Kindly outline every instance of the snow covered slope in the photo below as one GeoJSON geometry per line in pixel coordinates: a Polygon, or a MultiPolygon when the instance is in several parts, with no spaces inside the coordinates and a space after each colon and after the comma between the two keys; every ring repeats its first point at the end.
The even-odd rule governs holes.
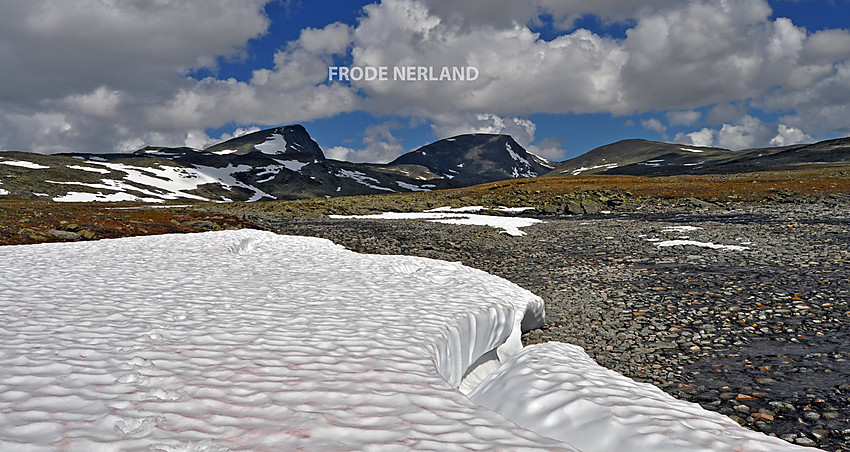
{"type": "Polygon", "coordinates": [[[626,451],[656,451],[662,437],[686,451],[708,444],[722,450],[790,450],[799,448],[744,429],[696,406],[686,407],[651,386],[638,384],[597,366],[576,347],[561,345],[520,347],[520,330],[543,324],[542,299],[507,281],[455,263],[411,257],[355,254],[325,240],[244,230],[0,248],[0,450],[143,450],[147,451],[300,450],[577,450],[530,430],[570,442],[585,435],[601,438],[583,450],[611,450],[614,439],[631,438],[626,451]],[[472,399],[501,413],[477,405],[458,390],[472,391],[472,399]]]}

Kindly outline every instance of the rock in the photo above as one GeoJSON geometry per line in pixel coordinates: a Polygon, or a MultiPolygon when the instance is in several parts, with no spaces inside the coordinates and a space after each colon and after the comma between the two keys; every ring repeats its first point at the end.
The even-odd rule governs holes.
{"type": "Polygon", "coordinates": [[[51,230],[47,231],[54,237],[64,240],[78,240],[82,237],[80,235],[74,232],[51,229],[51,230]]]}
{"type": "Polygon", "coordinates": [[[600,204],[596,201],[590,200],[586,200],[581,202],[581,206],[583,213],[588,214],[594,214],[599,213],[602,208],[600,204]]]}
{"type": "Polygon", "coordinates": [[[566,202],[563,206],[563,212],[570,215],[580,215],[586,213],[582,207],[581,203],[575,200],[566,202]]]}
{"type": "Polygon", "coordinates": [[[222,228],[215,223],[211,221],[205,220],[191,220],[193,221],[188,221],[181,223],[184,226],[202,230],[218,230],[222,228]]]}
{"type": "Polygon", "coordinates": [[[817,413],[812,411],[805,411],[803,414],[803,418],[810,421],[816,421],[820,419],[821,418],[820,414],[817,413]]]}
{"type": "Polygon", "coordinates": [[[772,421],[774,420],[774,416],[769,414],[759,412],[751,414],[753,417],[759,419],[766,421],[772,421]]]}
{"type": "Polygon", "coordinates": [[[804,437],[797,437],[794,441],[796,444],[809,447],[816,446],[817,444],[816,442],[808,438],[804,437]]]}

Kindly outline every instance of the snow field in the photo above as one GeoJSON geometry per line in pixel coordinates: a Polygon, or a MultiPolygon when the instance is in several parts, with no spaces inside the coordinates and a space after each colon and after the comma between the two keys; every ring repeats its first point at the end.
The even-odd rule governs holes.
{"type": "Polygon", "coordinates": [[[507,340],[509,348],[519,346],[519,326],[528,307],[526,322],[542,321],[542,300],[504,280],[461,265],[411,257],[358,255],[321,239],[282,236],[256,231],[224,231],[212,233],[131,238],[93,242],[3,247],[0,251],[0,387],[0,450],[217,450],[305,450],[514,449],[572,450],[519,427],[492,411],[476,406],[457,390],[469,365],[507,340]]]}

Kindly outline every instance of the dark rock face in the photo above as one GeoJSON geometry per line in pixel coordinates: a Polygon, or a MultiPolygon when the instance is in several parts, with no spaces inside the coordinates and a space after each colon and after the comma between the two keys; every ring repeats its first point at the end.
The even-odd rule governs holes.
{"type": "Polygon", "coordinates": [[[440,140],[399,157],[389,165],[403,164],[424,166],[434,173],[448,179],[454,180],[461,185],[471,185],[515,178],[540,176],[552,170],[553,166],[548,161],[528,152],[511,137],[507,135],[479,134],[468,134],[440,140]]]}

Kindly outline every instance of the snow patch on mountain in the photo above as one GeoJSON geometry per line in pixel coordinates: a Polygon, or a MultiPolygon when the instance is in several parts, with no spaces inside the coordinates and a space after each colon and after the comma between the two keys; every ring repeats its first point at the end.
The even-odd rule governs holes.
{"type": "Polygon", "coordinates": [[[102,174],[107,174],[111,171],[101,168],[97,168],[89,166],[73,165],[68,165],[67,168],[72,169],[102,174]]]}
{"type": "Polygon", "coordinates": [[[197,189],[206,184],[217,184],[230,191],[234,187],[242,187],[254,193],[249,201],[256,201],[264,198],[275,199],[258,188],[244,183],[236,179],[232,174],[251,171],[253,167],[246,165],[234,166],[230,164],[224,168],[219,168],[196,165],[192,168],[179,166],[157,165],[142,167],[119,163],[101,162],[97,164],[115,172],[126,174],[120,179],[103,178],[99,183],[90,183],[75,181],[62,181],[48,180],[44,182],[59,185],[76,185],[101,190],[97,193],[88,193],[73,191],[61,196],[54,197],[54,201],[62,202],[117,201],[163,202],[167,200],[190,199],[201,201],[223,201],[203,197],[188,192],[197,189]],[[102,191],[108,191],[105,195],[102,191]]]}
{"type": "MultiPolygon", "coordinates": [[[[244,188],[253,192],[252,196],[246,202],[253,202],[258,201],[264,198],[275,199],[277,198],[254,186],[246,184],[236,179],[233,175],[242,172],[249,172],[253,167],[246,165],[233,166],[230,162],[226,168],[219,168],[197,165],[194,166],[200,174],[209,179],[222,183],[225,188],[229,190],[233,187],[239,187],[244,188]]],[[[229,198],[224,201],[231,201],[229,198]]]]}
{"type": "Polygon", "coordinates": [[[32,169],[48,169],[51,167],[28,161],[10,160],[0,160],[0,164],[25,168],[32,169]]]}
{"type": "Polygon", "coordinates": [[[287,142],[282,134],[278,133],[274,133],[263,143],[254,145],[254,147],[262,153],[271,155],[284,153],[287,148],[287,142]]]}
{"type": "Polygon", "coordinates": [[[298,172],[305,166],[309,163],[305,163],[295,160],[274,160],[283,165],[287,169],[291,171],[298,172]]]}
{"type": "Polygon", "coordinates": [[[337,177],[349,178],[356,182],[371,188],[384,191],[395,192],[395,191],[389,188],[376,185],[380,182],[378,180],[368,176],[366,174],[359,171],[353,170],[340,169],[337,173],[337,177]]]}
{"type": "Polygon", "coordinates": [[[611,163],[607,164],[596,165],[591,167],[582,167],[574,170],[570,173],[575,176],[585,172],[597,169],[604,168],[606,170],[618,167],[618,163],[611,163]]]}
{"type": "Polygon", "coordinates": [[[530,167],[530,163],[525,159],[523,158],[513,150],[510,144],[511,143],[506,143],[506,149],[507,151],[513,159],[521,163],[523,163],[526,167],[530,167]]]}
{"type": "Polygon", "coordinates": [[[399,181],[396,181],[399,187],[412,191],[425,192],[432,191],[428,188],[423,188],[419,186],[414,185],[399,181]]]}

